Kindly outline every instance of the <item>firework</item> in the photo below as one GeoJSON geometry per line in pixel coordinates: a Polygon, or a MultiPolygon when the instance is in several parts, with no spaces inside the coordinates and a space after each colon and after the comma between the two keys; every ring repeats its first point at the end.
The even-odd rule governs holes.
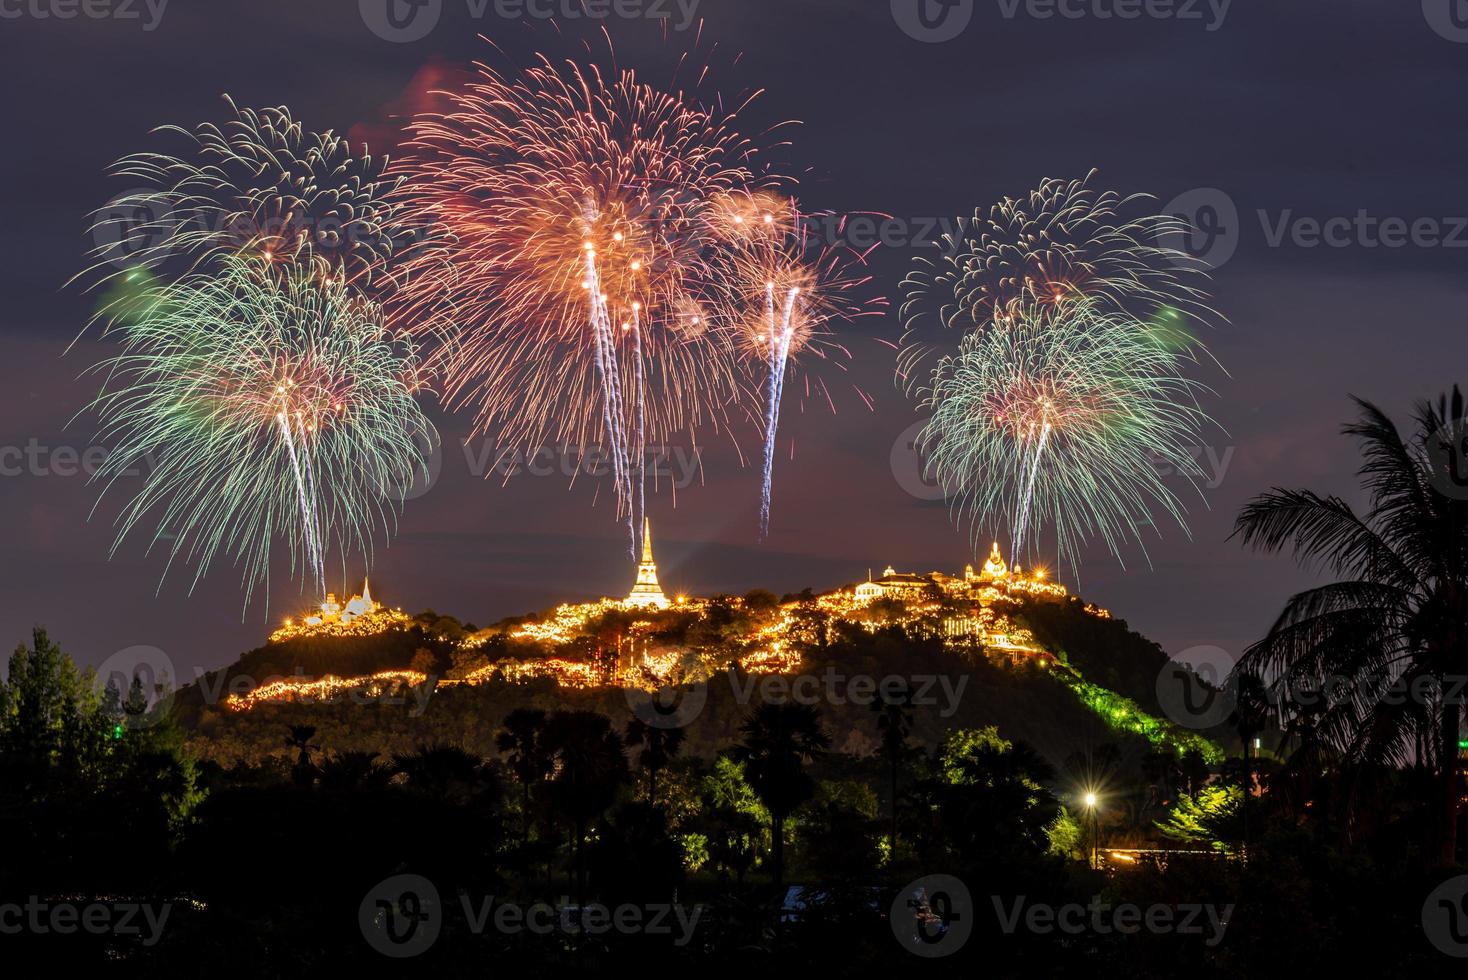
{"type": "Polygon", "coordinates": [[[120,342],[121,353],[97,366],[105,380],[93,406],[102,421],[99,438],[117,447],[96,475],[106,490],[124,487],[145,459],[145,482],[119,515],[117,543],[150,525],[152,546],[166,550],[170,568],[175,561],[195,565],[194,585],[219,558],[229,555],[242,568],[247,602],[254,587],[267,580],[271,550],[283,544],[292,555],[292,569],[324,594],[328,558],[370,553],[376,534],[391,531],[397,507],[417,474],[423,474],[436,434],[414,397],[420,385],[414,344],[385,330],[382,309],[310,261],[283,273],[256,257],[225,256],[209,274],[193,274],[172,285],[144,284],[103,309],[104,336],[120,342]]]}
{"type": "Polygon", "coordinates": [[[1196,261],[1167,242],[1182,239],[1191,226],[1179,217],[1146,213],[1127,216],[1147,199],[1141,195],[1126,197],[1090,186],[1093,174],[1079,180],[1046,179],[1023,199],[1005,199],[986,211],[980,209],[937,243],[944,256],[935,260],[920,258],[903,283],[904,301],[900,311],[904,332],[898,363],[899,379],[918,394],[930,376],[929,367],[942,348],[936,339],[949,330],[956,338],[1008,321],[1024,308],[1083,300],[1142,325],[1153,322],[1166,310],[1177,310],[1191,319],[1208,320],[1217,316],[1206,304],[1205,274],[1196,261]]]}
{"type": "Polygon", "coordinates": [[[750,168],[755,149],[734,131],[732,119],[640,83],[631,71],[606,77],[597,69],[542,61],[514,80],[481,65],[474,81],[450,96],[448,109],[414,120],[401,200],[443,233],[443,241],[409,261],[401,304],[407,319],[442,340],[440,359],[449,404],[473,406],[478,433],[498,429],[502,443],[531,450],[546,444],[601,442],[609,446],[613,481],[635,545],[640,526],[645,446],[708,424],[721,427],[742,395],[735,330],[722,309],[722,280],[731,243],[766,225],[760,183],[750,168]]]}
{"type": "MultiPolygon", "coordinates": [[[[799,356],[845,361],[851,357],[848,349],[834,340],[833,324],[870,312],[851,300],[851,290],[865,281],[851,272],[861,257],[830,248],[813,249],[805,235],[792,231],[781,234],[779,221],[773,219],[734,254],[734,280],[743,292],[729,304],[740,319],[739,341],[749,363],[763,371],[763,442],[759,528],[761,538],[768,537],[776,443],[787,374],[799,356]]],[[[827,400],[832,401],[823,381],[817,381],[827,400]]],[[[792,227],[799,228],[803,224],[797,215],[792,227]]]]}
{"type": "Polygon", "coordinates": [[[1160,476],[1171,470],[1193,483],[1203,475],[1189,449],[1198,445],[1207,417],[1198,402],[1205,389],[1185,376],[1195,357],[1177,343],[1178,327],[1165,322],[1141,330],[1132,319],[1089,299],[1058,303],[1037,301],[1011,305],[1006,324],[966,335],[957,353],[938,360],[923,404],[933,414],[917,440],[939,482],[975,527],[1002,517],[1012,529],[1017,558],[1044,522],[1054,526],[1059,553],[1074,565],[1082,542],[1098,534],[1117,558],[1124,543],[1140,540],[1154,506],[1183,524],[1183,505],[1160,476]]]}
{"type": "Polygon", "coordinates": [[[353,150],[346,140],[332,133],[307,130],[285,107],[261,109],[240,108],[227,98],[232,117],[222,125],[207,122],[192,129],[171,125],[157,131],[180,140],[187,148],[177,153],[146,152],[124,157],[111,171],[141,184],[94,214],[92,232],[98,243],[94,272],[131,266],[156,269],[175,256],[185,272],[198,270],[223,257],[249,253],[278,263],[307,258],[338,275],[364,285],[413,235],[400,204],[389,198],[398,180],[382,176],[386,161],[353,150]]]}
{"type": "Polygon", "coordinates": [[[1207,276],[1194,260],[1166,243],[1189,230],[1184,219],[1148,213],[1128,216],[1142,199],[1093,188],[1090,176],[1077,181],[1046,180],[1022,200],[1007,199],[963,222],[940,242],[944,256],[932,262],[923,258],[904,281],[903,338],[898,359],[898,379],[933,415],[920,440],[940,481],[975,526],[1007,519],[1017,558],[1046,521],[1055,525],[1059,552],[1074,563],[1083,540],[1098,534],[1114,554],[1147,523],[1154,505],[1183,523],[1182,504],[1157,475],[1164,467],[1191,481],[1200,475],[1189,449],[1199,444],[1206,417],[1197,405],[1201,389],[1183,376],[1188,367],[1210,357],[1191,327],[1216,317],[1203,290],[1207,276]],[[956,347],[943,354],[943,333],[958,338],[956,347]]]}

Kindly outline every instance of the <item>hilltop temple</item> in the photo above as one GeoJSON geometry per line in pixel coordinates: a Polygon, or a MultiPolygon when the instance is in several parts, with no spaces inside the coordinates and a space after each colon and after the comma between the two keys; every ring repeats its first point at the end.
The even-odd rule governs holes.
{"type": "Polygon", "coordinates": [[[381,606],[372,599],[369,580],[364,579],[364,587],[362,593],[349,599],[344,605],[338,602],[335,593],[328,593],[326,599],[321,605],[319,614],[306,617],[303,622],[308,626],[319,626],[329,622],[349,623],[358,618],[376,612],[381,606]]]}
{"type": "Polygon", "coordinates": [[[365,636],[405,626],[409,620],[400,610],[387,608],[372,598],[369,581],[365,580],[362,593],[351,597],[344,603],[340,602],[335,593],[328,593],[316,612],[307,615],[298,620],[286,619],[282,627],[273,632],[270,637],[273,643],[304,636],[365,636]]]}
{"type": "Polygon", "coordinates": [[[671,604],[659,584],[654,557],[650,527],[650,519],[644,518],[641,560],[638,567],[636,579],[633,589],[624,602],[625,607],[644,609],[648,608],[667,609],[671,604]]]}
{"type": "Polygon", "coordinates": [[[1006,591],[1039,591],[1062,596],[1066,593],[1062,586],[1045,582],[1043,570],[1036,570],[1026,577],[1018,565],[1011,568],[1003,558],[996,541],[981,570],[976,572],[972,564],[966,565],[961,579],[937,571],[926,574],[900,573],[890,566],[885,569],[881,578],[858,584],[853,591],[856,601],[865,602],[880,598],[917,598],[927,590],[935,587],[951,594],[991,588],[1006,591]]]}

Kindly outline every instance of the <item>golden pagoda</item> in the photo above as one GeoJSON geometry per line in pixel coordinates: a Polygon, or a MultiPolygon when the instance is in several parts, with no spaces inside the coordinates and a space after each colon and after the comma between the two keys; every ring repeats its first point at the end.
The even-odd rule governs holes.
{"type": "Polygon", "coordinates": [[[983,565],[983,577],[991,581],[1003,580],[1009,576],[1009,570],[1001,554],[996,540],[993,544],[989,558],[983,565]]]}
{"type": "Polygon", "coordinates": [[[671,604],[660,587],[653,552],[649,518],[644,518],[641,560],[638,567],[636,581],[631,592],[624,601],[624,605],[631,608],[648,608],[667,609],[671,604]]]}

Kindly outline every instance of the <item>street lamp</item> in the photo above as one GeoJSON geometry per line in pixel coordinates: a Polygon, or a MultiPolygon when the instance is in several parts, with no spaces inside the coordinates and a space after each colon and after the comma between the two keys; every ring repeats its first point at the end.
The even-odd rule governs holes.
{"type": "Polygon", "coordinates": [[[1090,863],[1093,868],[1099,867],[1099,823],[1097,806],[1098,802],[1097,794],[1093,791],[1089,791],[1084,794],[1083,802],[1091,822],[1091,854],[1090,863]]]}

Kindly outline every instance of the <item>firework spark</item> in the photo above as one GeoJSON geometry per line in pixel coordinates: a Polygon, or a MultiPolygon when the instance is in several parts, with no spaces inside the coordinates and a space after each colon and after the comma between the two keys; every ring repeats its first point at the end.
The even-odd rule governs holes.
{"type": "Polygon", "coordinates": [[[933,415],[919,442],[933,454],[928,464],[975,527],[1007,520],[1017,558],[1047,520],[1056,528],[1058,551],[1074,564],[1084,539],[1098,534],[1117,558],[1124,541],[1137,540],[1155,505],[1183,524],[1182,504],[1157,475],[1165,467],[1191,482],[1201,475],[1189,449],[1199,444],[1207,417],[1199,407],[1200,387],[1183,377],[1187,367],[1211,358],[1190,327],[1218,316],[1207,304],[1206,274],[1187,254],[1166,244],[1189,229],[1181,218],[1147,213],[1126,217],[1142,199],[1094,189],[1090,176],[1078,181],[1045,180],[1023,200],[1006,199],[964,222],[941,242],[944,258],[920,261],[904,281],[903,338],[898,359],[898,379],[933,415]],[[944,330],[959,338],[956,348],[942,354],[944,330]]]}
{"type": "Polygon", "coordinates": [[[1207,305],[1205,274],[1195,259],[1166,243],[1181,239],[1191,227],[1179,217],[1146,213],[1125,217],[1147,198],[1142,195],[1127,197],[1091,186],[1094,173],[1080,180],[1047,179],[1022,199],[1004,199],[986,211],[981,208],[940,240],[941,259],[920,258],[903,283],[904,300],[899,313],[905,329],[898,361],[898,378],[915,394],[922,391],[933,358],[943,351],[938,339],[947,330],[959,337],[1003,323],[1034,304],[1085,300],[1141,324],[1152,322],[1163,309],[1176,309],[1191,319],[1210,320],[1217,316],[1207,305]]]}
{"type": "MultiPolygon", "coordinates": [[[[852,300],[852,290],[866,281],[852,272],[862,257],[837,249],[812,247],[805,236],[798,233],[779,234],[779,222],[771,221],[773,227],[737,251],[734,280],[743,291],[729,305],[741,319],[740,345],[749,363],[763,372],[763,443],[759,537],[768,537],[772,498],[774,458],[785,385],[792,364],[803,355],[818,359],[849,361],[850,350],[834,339],[833,324],[873,312],[852,300]]],[[[804,226],[797,215],[793,228],[804,226]]]]}
{"type": "Polygon", "coordinates": [[[976,541],[982,525],[1004,518],[1012,530],[1017,558],[1043,523],[1054,526],[1059,554],[1075,565],[1083,541],[1098,535],[1118,558],[1124,543],[1141,541],[1141,529],[1152,524],[1151,510],[1158,507],[1185,528],[1183,507],[1160,474],[1174,471],[1194,485],[1203,475],[1191,451],[1209,420],[1198,402],[1206,390],[1185,375],[1197,359],[1177,343],[1175,326],[1141,329],[1130,319],[1087,299],[1060,304],[1041,302],[1011,306],[1007,324],[965,336],[957,353],[937,361],[923,405],[933,414],[917,439],[936,477],[963,514],[972,520],[976,541]]]}
{"type": "Polygon", "coordinates": [[[126,537],[151,525],[152,546],[166,549],[170,568],[176,560],[195,565],[194,584],[221,558],[231,557],[242,571],[247,596],[268,578],[271,551],[281,541],[292,556],[292,570],[324,594],[328,557],[370,553],[376,534],[390,532],[397,508],[415,477],[423,473],[436,435],[415,397],[420,385],[414,344],[385,330],[381,306],[364,299],[342,279],[324,276],[311,261],[282,274],[257,257],[220,257],[216,271],[166,285],[146,283],[103,308],[104,336],[120,343],[122,351],[96,368],[106,379],[92,406],[102,420],[99,438],[117,447],[95,476],[107,490],[124,487],[140,461],[147,460],[146,481],[120,512],[115,550],[126,537]]]}
{"type": "Polygon", "coordinates": [[[192,129],[169,124],[157,132],[180,139],[187,149],[178,153],[145,152],[125,157],[112,167],[113,174],[142,184],[93,214],[96,265],[88,271],[110,277],[133,265],[155,270],[176,256],[185,272],[197,271],[222,258],[248,252],[276,262],[306,258],[362,285],[412,240],[402,205],[390,197],[399,180],[382,176],[386,161],[356,151],[335,133],[309,131],[284,107],[260,109],[240,108],[226,97],[232,116],[225,124],[204,123],[192,129]]]}
{"type": "Polygon", "coordinates": [[[608,78],[599,69],[541,61],[514,80],[482,65],[468,86],[450,95],[446,112],[422,116],[413,122],[402,200],[445,235],[437,247],[426,249],[409,261],[402,303],[408,320],[440,335],[447,400],[474,408],[476,432],[498,430],[504,444],[531,450],[544,444],[601,442],[609,446],[618,503],[635,540],[639,527],[646,446],[707,425],[726,426],[728,410],[742,398],[735,330],[720,308],[728,247],[776,219],[762,208],[764,185],[751,169],[755,148],[735,132],[732,118],[647,86],[626,70],[608,78]]]}

